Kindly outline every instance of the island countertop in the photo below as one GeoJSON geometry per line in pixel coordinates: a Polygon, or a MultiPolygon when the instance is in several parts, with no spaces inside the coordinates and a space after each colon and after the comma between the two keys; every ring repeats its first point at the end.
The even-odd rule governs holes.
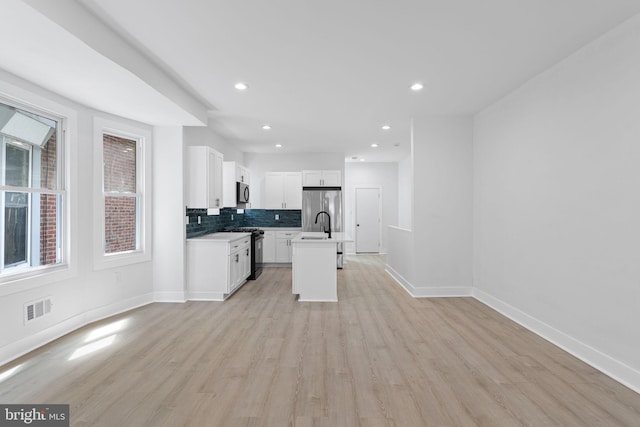
{"type": "Polygon", "coordinates": [[[332,232],[331,240],[327,238],[328,234],[321,232],[300,232],[296,237],[292,239],[292,243],[308,244],[309,243],[319,243],[332,244],[348,242],[353,242],[353,239],[347,234],[343,232],[332,232]]]}

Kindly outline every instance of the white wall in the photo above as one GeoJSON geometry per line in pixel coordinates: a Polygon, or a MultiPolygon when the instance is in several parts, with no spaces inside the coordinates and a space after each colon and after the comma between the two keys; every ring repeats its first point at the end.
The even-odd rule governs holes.
{"type": "Polygon", "coordinates": [[[412,132],[413,174],[413,223],[410,231],[389,228],[390,244],[387,268],[405,287],[413,296],[440,296],[471,295],[473,280],[472,273],[473,239],[472,227],[473,219],[473,185],[472,181],[473,159],[473,126],[471,117],[423,117],[414,119],[412,132]],[[412,261],[405,261],[410,256],[412,261]]]}
{"type": "Polygon", "coordinates": [[[186,301],[185,250],[185,207],[183,127],[155,127],[153,135],[154,190],[153,207],[154,211],[153,272],[154,300],[159,301],[175,301],[182,302],[186,301]]]}
{"type": "MultiPolygon", "coordinates": [[[[345,173],[343,195],[345,202],[344,208],[345,222],[345,232],[355,239],[355,208],[356,200],[355,195],[356,187],[379,187],[381,191],[381,208],[382,220],[380,232],[381,242],[380,253],[387,253],[387,241],[388,225],[398,225],[398,163],[391,163],[345,162],[345,173]]],[[[345,244],[347,253],[355,253],[355,242],[345,244]]]]}
{"type": "Polygon", "coordinates": [[[11,97],[36,106],[45,107],[53,112],[71,113],[77,117],[76,124],[67,131],[73,143],[68,159],[71,172],[69,189],[71,223],[70,227],[72,251],[70,262],[72,268],[60,274],[46,275],[39,278],[0,284],[0,364],[12,359],[55,338],[90,322],[152,301],[153,297],[152,276],[152,262],[147,262],[110,269],[93,271],[93,228],[99,225],[93,205],[93,119],[95,115],[145,128],[145,125],[106,115],[75,104],[5,72],[0,71],[0,95],[11,97]],[[51,297],[54,305],[51,314],[25,325],[23,321],[23,308],[24,304],[43,297],[51,297]]]}
{"type": "Polygon", "coordinates": [[[468,117],[427,117],[414,120],[413,163],[414,196],[413,227],[416,258],[421,270],[414,285],[419,288],[447,288],[450,294],[469,294],[472,284],[472,148],[472,120],[468,117]]]}
{"type": "Polygon", "coordinates": [[[398,162],[398,220],[397,225],[402,228],[411,229],[412,227],[413,195],[412,160],[411,155],[398,162]]]}
{"type": "Polygon", "coordinates": [[[256,153],[244,153],[244,165],[250,170],[251,178],[250,182],[251,192],[251,202],[252,208],[264,208],[265,202],[263,197],[265,185],[265,172],[292,172],[306,170],[341,170],[344,179],[344,153],[276,153],[272,154],[256,153]]]}
{"type": "Polygon", "coordinates": [[[184,127],[184,133],[183,135],[185,147],[190,146],[209,146],[222,153],[225,161],[235,161],[242,164],[244,160],[244,153],[232,144],[228,142],[221,136],[209,127],[184,127]]]}
{"type": "Polygon", "coordinates": [[[478,297],[632,387],[640,391],[640,166],[640,15],[585,47],[475,117],[474,210],[475,285],[478,297]]]}

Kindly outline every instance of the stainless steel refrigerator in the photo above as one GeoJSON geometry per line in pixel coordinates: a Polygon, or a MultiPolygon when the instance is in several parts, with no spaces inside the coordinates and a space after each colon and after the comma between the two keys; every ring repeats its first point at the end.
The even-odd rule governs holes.
{"type": "MultiPolygon", "coordinates": [[[[331,228],[332,233],[343,231],[342,191],[340,187],[303,187],[302,206],[302,231],[322,232],[331,228]],[[330,224],[327,215],[317,215],[323,211],[327,212],[330,217],[330,224]]],[[[343,268],[343,243],[337,243],[337,268],[343,268]]]]}

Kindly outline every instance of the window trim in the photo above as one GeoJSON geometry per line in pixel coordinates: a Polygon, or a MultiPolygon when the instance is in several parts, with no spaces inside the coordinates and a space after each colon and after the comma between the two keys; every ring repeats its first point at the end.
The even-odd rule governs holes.
{"type": "MultiPolygon", "coordinates": [[[[28,180],[27,187],[11,187],[11,189],[6,188],[6,184],[4,175],[0,176],[0,185],[5,193],[24,193],[29,195],[27,198],[27,222],[31,223],[32,208],[33,210],[31,193],[42,194],[41,188],[36,189],[32,187],[33,173],[33,147],[28,144],[15,141],[4,141],[0,145],[2,164],[2,168],[7,168],[7,147],[12,146],[28,151],[28,180]],[[27,147],[22,146],[27,144],[27,147]]],[[[6,246],[0,247],[0,273],[9,276],[14,273],[26,272],[40,266],[31,267],[32,249],[32,223],[26,227],[26,243],[25,254],[26,260],[19,263],[12,264],[8,268],[4,261],[6,246]]],[[[0,196],[0,224],[4,225],[7,220],[5,216],[6,204],[5,198],[0,196]]]]}
{"type": "Polygon", "coordinates": [[[152,218],[151,213],[152,200],[151,149],[151,131],[140,127],[100,117],[94,117],[94,220],[94,269],[98,270],[123,266],[151,261],[152,218]],[[138,227],[137,238],[139,242],[139,249],[130,251],[107,254],[104,247],[105,235],[105,195],[112,193],[105,193],[103,184],[104,174],[103,138],[104,134],[135,140],[137,153],[136,158],[136,182],[138,198],[138,227]]]}
{"type": "MultiPolygon", "coordinates": [[[[47,117],[56,119],[59,124],[59,142],[62,148],[58,152],[58,166],[62,172],[58,176],[58,188],[62,191],[61,216],[59,226],[63,232],[60,234],[62,251],[61,255],[61,263],[53,265],[31,267],[22,271],[0,274],[0,297],[40,287],[55,282],[70,279],[78,275],[77,261],[78,251],[77,247],[78,229],[77,221],[71,221],[71,215],[77,212],[77,170],[71,166],[77,164],[78,114],[76,110],[10,82],[0,79],[0,102],[47,117]]],[[[45,193],[51,190],[40,189],[45,193]]]]}

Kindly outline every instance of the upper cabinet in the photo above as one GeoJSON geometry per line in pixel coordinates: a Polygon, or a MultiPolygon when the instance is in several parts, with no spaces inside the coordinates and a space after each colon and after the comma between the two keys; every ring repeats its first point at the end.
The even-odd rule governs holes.
{"type": "MultiPolygon", "coordinates": [[[[247,168],[234,161],[225,161],[223,165],[223,178],[224,186],[223,195],[224,193],[223,203],[224,207],[238,207],[237,196],[237,183],[240,182],[249,185],[250,177],[249,178],[250,172],[247,168]]],[[[248,208],[249,205],[244,206],[248,208]]]]}
{"type": "Polygon", "coordinates": [[[223,155],[210,147],[206,146],[193,146],[188,148],[188,163],[189,165],[187,177],[187,207],[196,209],[215,208],[221,208],[223,195],[223,155]]]}
{"type": "Polygon", "coordinates": [[[268,172],[265,176],[265,209],[302,209],[302,174],[299,172],[268,172]]]}
{"type": "Polygon", "coordinates": [[[224,162],[225,171],[228,167],[228,172],[225,172],[225,178],[229,177],[232,181],[235,173],[235,182],[241,182],[245,184],[249,185],[249,170],[237,162],[224,162]]]}
{"type": "Polygon", "coordinates": [[[304,170],[302,173],[303,186],[326,187],[342,187],[341,170],[304,170]]]}

